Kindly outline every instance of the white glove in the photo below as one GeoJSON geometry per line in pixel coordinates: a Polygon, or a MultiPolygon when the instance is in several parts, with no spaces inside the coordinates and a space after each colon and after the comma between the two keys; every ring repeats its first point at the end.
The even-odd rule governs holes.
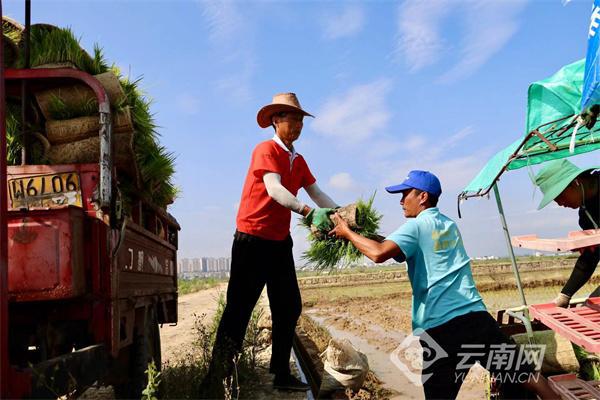
{"type": "Polygon", "coordinates": [[[554,304],[558,307],[567,308],[569,305],[571,297],[563,293],[559,293],[559,294],[553,301],[554,304]]]}

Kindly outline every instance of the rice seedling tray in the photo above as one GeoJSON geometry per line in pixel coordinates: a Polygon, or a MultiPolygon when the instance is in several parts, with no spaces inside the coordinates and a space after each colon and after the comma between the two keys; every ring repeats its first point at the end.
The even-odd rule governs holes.
{"type": "Polygon", "coordinates": [[[569,232],[566,238],[545,239],[541,238],[534,234],[530,235],[515,236],[510,239],[513,246],[523,248],[535,250],[556,252],[567,251],[572,251],[583,248],[598,245],[600,245],[600,229],[596,230],[593,229],[589,230],[585,230],[569,232]]]}
{"type": "Polygon", "coordinates": [[[590,298],[580,306],[568,308],[564,308],[558,307],[553,303],[534,305],[529,306],[530,315],[544,324],[557,333],[590,352],[600,352],[600,297],[590,298]]]}

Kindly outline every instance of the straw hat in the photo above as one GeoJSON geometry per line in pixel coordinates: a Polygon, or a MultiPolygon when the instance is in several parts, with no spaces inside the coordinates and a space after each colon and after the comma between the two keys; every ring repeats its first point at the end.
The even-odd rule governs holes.
{"type": "Polygon", "coordinates": [[[535,177],[535,183],[540,189],[544,195],[544,196],[538,207],[538,210],[543,208],[561,194],[573,180],[586,171],[597,169],[599,167],[595,167],[584,169],[579,168],[569,161],[565,159],[555,160],[548,163],[535,177]]]}
{"type": "Polygon", "coordinates": [[[257,120],[258,124],[261,128],[265,128],[271,125],[272,123],[271,119],[274,114],[281,112],[298,112],[306,116],[314,117],[313,115],[303,110],[299,102],[295,93],[280,93],[273,96],[272,103],[261,108],[257,115],[257,120]]]}

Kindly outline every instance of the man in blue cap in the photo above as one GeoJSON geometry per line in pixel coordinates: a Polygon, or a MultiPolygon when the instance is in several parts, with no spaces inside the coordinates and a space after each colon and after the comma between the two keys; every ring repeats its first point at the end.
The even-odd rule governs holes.
{"type": "Polygon", "coordinates": [[[542,398],[558,398],[545,379],[529,364],[514,365],[501,370],[488,361],[491,347],[513,343],[500,330],[497,323],[488,313],[474,282],[470,266],[470,259],[466,253],[459,230],[455,222],[441,213],[437,207],[438,200],[442,192],[439,179],[429,171],[412,170],[401,184],[385,188],[390,193],[402,193],[401,204],[408,221],[390,235],[382,243],[364,237],[352,231],[337,214],[333,218],[336,226],[329,234],[351,241],[365,256],[378,263],[393,258],[399,262],[406,261],[413,293],[412,304],[412,322],[414,334],[420,336],[424,354],[436,354],[436,345],[443,349],[447,356],[441,357],[423,369],[422,378],[426,398],[455,398],[466,374],[461,374],[460,368],[467,369],[477,361],[484,367],[491,365],[490,371],[495,375],[506,373],[517,374],[520,385],[508,384],[503,385],[507,395],[515,394],[522,399],[524,389],[534,392],[542,398]],[[479,346],[479,353],[471,351],[472,357],[465,361],[464,356],[467,351],[463,345],[479,346]],[[423,333],[428,334],[428,340],[423,340],[423,333]]]}
{"type": "MultiPolygon", "coordinates": [[[[553,201],[560,206],[579,210],[579,226],[583,229],[598,229],[600,222],[600,174],[594,171],[597,167],[581,169],[565,159],[549,161],[535,177],[535,182],[542,192],[544,196],[538,207],[540,210],[553,201]]],[[[597,247],[580,249],[580,255],[568,280],[559,294],[553,301],[558,307],[567,307],[572,296],[590,279],[600,260],[600,251],[597,247]]],[[[599,287],[591,296],[600,296],[599,287]]]]}

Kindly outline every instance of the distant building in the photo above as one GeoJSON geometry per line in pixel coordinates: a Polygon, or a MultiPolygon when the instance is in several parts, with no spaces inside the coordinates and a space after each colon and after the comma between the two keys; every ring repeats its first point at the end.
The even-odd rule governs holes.
{"type": "Polygon", "coordinates": [[[487,255],[485,256],[475,257],[471,259],[473,260],[496,260],[500,258],[494,255],[487,255]]]}
{"type": "Polygon", "coordinates": [[[191,259],[185,258],[179,260],[178,265],[178,272],[179,278],[185,279],[202,278],[214,277],[215,278],[225,278],[229,276],[231,265],[231,257],[221,257],[217,258],[211,257],[202,257],[200,258],[195,258],[191,259]]]}

